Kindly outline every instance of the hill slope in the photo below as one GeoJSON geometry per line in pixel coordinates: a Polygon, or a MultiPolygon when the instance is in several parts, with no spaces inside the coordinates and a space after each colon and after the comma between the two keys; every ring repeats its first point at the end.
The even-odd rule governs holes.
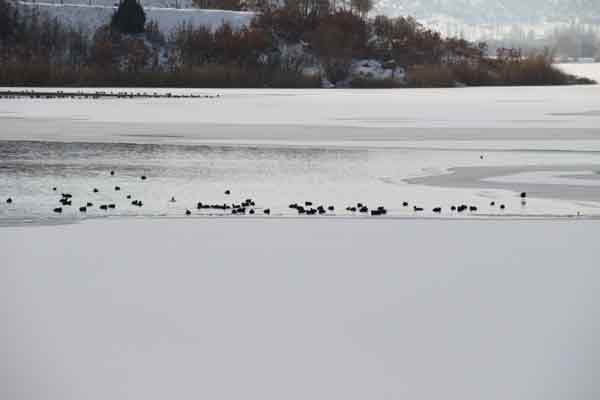
{"type": "Polygon", "coordinates": [[[539,23],[545,21],[561,22],[575,19],[593,23],[600,23],[600,1],[596,0],[379,0],[376,4],[376,11],[391,15],[412,15],[419,19],[428,19],[442,15],[466,24],[506,24],[539,23]]]}
{"type": "MultiPolygon", "coordinates": [[[[184,9],[149,7],[145,7],[148,22],[152,20],[157,22],[161,31],[168,35],[178,26],[184,23],[189,23],[195,26],[206,26],[213,30],[226,22],[236,29],[249,24],[255,14],[251,12],[241,12],[217,10],[184,9]]],[[[108,23],[115,8],[109,5],[87,4],[66,4],[19,2],[19,6],[30,10],[36,9],[54,19],[67,26],[78,28],[91,35],[101,26],[108,23]]],[[[160,5],[159,0],[154,3],[160,5]]],[[[102,3],[110,3],[105,0],[102,3]]]]}

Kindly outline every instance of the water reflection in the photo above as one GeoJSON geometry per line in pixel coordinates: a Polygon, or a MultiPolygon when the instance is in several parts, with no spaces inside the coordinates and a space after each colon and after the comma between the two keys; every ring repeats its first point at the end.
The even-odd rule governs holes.
{"type": "MultiPolygon", "coordinates": [[[[223,190],[228,187],[237,192],[231,201],[237,200],[238,196],[259,196],[272,207],[274,203],[282,205],[306,185],[320,185],[330,188],[345,181],[356,183],[368,177],[369,151],[354,149],[287,148],[248,146],[209,146],[107,143],[74,143],[19,141],[0,142],[0,196],[10,196],[16,199],[14,206],[0,208],[0,218],[59,218],[52,211],[61,192],[72,193],[77,203],[117,202],[117,207],[111,215],[156,215],[175,214],[201,200],[223,202],[223,190]],[[142,209],[130,207],[127,195],[144,200],[145,205],[142,209]],[[173,195],[179,200],[175,205],[166,203],[173,195]],[[149,176],[147,181],[141,181],[141,175],[149,176]],[[123,189],[117,192],[113,189],[118,185],[123,189]],[[93,193],[92,188],[98,188],[100,193],[93,193]],[[116,171],[115,176],[110,176],[110,170],[116,171]]],[[[77,208],[75,202],[72,210],[68,210],[59,217],[73,217],[77,208]]],[[[99,215],[93,209],[89,215],[99,215]]]]}

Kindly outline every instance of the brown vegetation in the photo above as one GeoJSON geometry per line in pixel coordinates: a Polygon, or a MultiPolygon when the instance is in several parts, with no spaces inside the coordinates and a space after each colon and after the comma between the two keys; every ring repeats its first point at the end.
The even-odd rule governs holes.
{"type": "Polygon", "coordinates": [[[75,69],[65,65],[59,66],[46,63],[36,63],[25,65],[18,63],[5,63],[0,66],[0,83],[17,86],[54,86],[129,87],[179,87],[202,88],[315,88],[320,87],[320,79],[303,75],[293,70],[273,69],[265,67],[259,68],[242,68],[236,65],[221,65],[209,64],[184,70],[166,71],[144,71],[140,72],[122,71],[97,67],[86,67],[75,69]]]}
{"type": "Polygon", "coordinates": [[[21,15],[11,1],[0,0],[0,84],[11,85],[174,86],[205,87],[318,87],[322,76],[304,77],[302,70],[306,60],[321,66],[326,78],[333,82],[353,87],[437,87],[495,85],[535,85],[587,83],[564,74],[552,66],[548,54],[524,58],[516,51],[505,53],[518,56],[486,58],[487,45],[453,38],[442,38],[438,33],[424,27],[412,18],[388,18],[383,16],[367,19],[365,15],[370,3],[357,0],[337,3],[326,0],[289,0],[286,7],[274,9],[265,8],[248,27],[237,30],[226,23],[215,30],[183,24],[168,38],[163,37],[155,21],[149,21],[141,34],[123,34],[121,30],[107,25],[101,28],[90,39],[84,32],[65,27],[33,10],[29,15],[21,15]],[[351,77],[349,73],[352,62],[359,59],[375,59],[388,68],[403,67],[407,72],[407,82],[390,79],[379,80],[369,76],[351,77]],[[282,45],[299,45],[303,51],[301,59],[290,59],[282,54],[282,45]]]}

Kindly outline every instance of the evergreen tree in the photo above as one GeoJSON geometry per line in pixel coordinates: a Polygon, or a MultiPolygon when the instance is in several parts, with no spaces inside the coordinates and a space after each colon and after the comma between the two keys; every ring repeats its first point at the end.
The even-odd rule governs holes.
{"type": "Polygon", "coordinates": [[[111,25],[122,33],[131,34],[143,33],[145,30],[146,15],[142,7],[137,0],[123,0],[119,5],[117,10],[113,15],[111,25]]]}
{"type": "Polygon", "coordinates": [[[0,0],[0,42],[14,39],[15,33],[17,29],[17,22],[18,18],[17,13],[17,9],[9,2],[4,0],[0,0]]]}

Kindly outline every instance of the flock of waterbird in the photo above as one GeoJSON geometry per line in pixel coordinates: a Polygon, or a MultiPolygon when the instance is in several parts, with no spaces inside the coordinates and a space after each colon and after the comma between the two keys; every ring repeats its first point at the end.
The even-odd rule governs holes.
{"type": "MultiPolygon", "coordinates": [[[[218,211],[220,215],[227,213],[234,215],[253,215],[261,210],[264,215],[271,215],[271,209],[257,207],[255,200],[248,198],[238,203],[227,203],[211,204],[200,201],[196,204],[197,211],[208,210],[218,211]]],[[[300,203],[296,202],[289,205],[289,209],[295,210],[299,216],[326,215],[332,215],[336,210],[334,205],[317,205],[312,201],[305,201],[300,203]]],[[[389,211],[383,206],[379,205],[372,208],[361,202],[345,207],[346,211],[352,214],[379,216],[386,215],[389,211]]],[[[54,213],[60,214],[68,207],[73,206],[73,195],[69,193],[61,193],[58,200],[59,206],[52,209],[54,213]]],[[[478,212],[478,207],[473,205],[462,204],[449,206],[451,213],[474,213],[478,212]]],[[[145,203],[140,199],[133,199],[131,193],[124,196],[132,207],[142,207],[145,203]]],[[[83,214],[95,205],[92,201],[87,200],[78,207],[79,212],[83,214]]],[[[117,207],[114,202],[98,204],[99,209],[107,212],[117,207]]],[[[489,207],[497,207],[502,211],[506,210],[506,205],[491,201],[489,207]]],[[[420,213],[426,210],[422,207],[413,204],[412,209],[414,213],[420,213]]],[[[521,192],[520,196],[522,206],[526,205],[527,192],[521,192]]],[[[440,206],[432,208],[431,212],[435,214],[441,214],[444,209],[440,206]]],[[[16,201],[11,196],[5,200],[6,204],[12,204],[16,201]]],[[[184,213],[187,217],[193,214],[190,209],[186,209],[184,213]]],[[[121,192],[121,186],[114,186],[114,192],[121,192]]],[[[231,196],[231,190],[224,190],[224,196],[231,196]]],[[[402,202],[402,208],[409,208],[409,202],[402,202]]],[[[91,193],[99,193],[99,188],[93,187],[91,193]]],[[[144,181],[148,179],[146,175],[141,175],[139,179],[144,181]]],[[[171,196],[170,203],[176,203],[175,197],[171,196]]],[[[109,176],[115,176],[115,171],[111,170],[109,176]]],[[[58,192],[57,187],[53,187],[51,191],[58,192]]]]}
{"type": "Polygon", "coordinates": [[[221,97],[219,94],[212,95],[206,94],[183,94],[167,92],[163,93],[156,92],[148,93],[150,92],[104,91],[57,91],[11,90],[0,91],[0,99],[16,99],[20,98],[39,99],[90,99],[113,98],[119,99],[152,98],[194,99],[213,99],[221,97]]]}

